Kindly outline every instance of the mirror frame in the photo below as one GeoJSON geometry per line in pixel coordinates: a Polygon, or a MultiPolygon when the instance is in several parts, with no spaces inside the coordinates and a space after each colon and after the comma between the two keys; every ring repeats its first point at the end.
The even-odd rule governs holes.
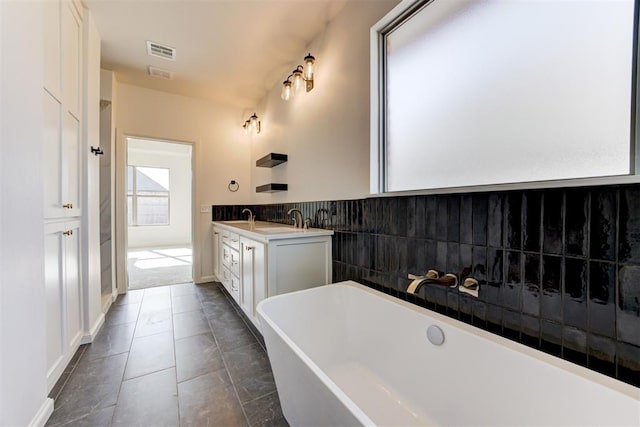
{"type": "Polygon", "coordinates": [[[386,170],[387,165],[385,157],[386,147],[386,119],[385,79],[386,73],[386,36],[404,22],[436,0],[403,0],[371,28],[370,33],[370,192],[372,196],[389,196],[419,194],[439,194],[526,189],[614,185],[640,183],[640,131],[640,116],[637,112],[640,105],[640,83],[637,75],[640,70],[639,31],[640,0],[634,0],[633,44],[631,97],[630,144],[630,173],[623,175],[508,183],[400,191],[391,192],[387,191],[386,170]]]}

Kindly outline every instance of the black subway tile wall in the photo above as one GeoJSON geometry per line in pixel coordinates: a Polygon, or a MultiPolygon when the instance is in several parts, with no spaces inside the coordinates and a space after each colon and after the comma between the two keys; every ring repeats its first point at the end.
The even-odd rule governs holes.
{"type": "Polygon", "coordinates": [[[468,194],[370,198],[359,200],[321,201],[263,205],[212,206],[213,220],[240,220],[242,208],[250,207],[259,220],[290,224],[288,209],[298,208],[314,227],[333,229],[333,281],[353,280],[400,298],[640,387],[640,185],[479,193],[468,194]],[[407,294],[408,274],[423,274],[429,269],[456,274],[460,280],[472,276],[481,283],[478,298],[447,288],[427,285],[416,295],[407,294]]]}

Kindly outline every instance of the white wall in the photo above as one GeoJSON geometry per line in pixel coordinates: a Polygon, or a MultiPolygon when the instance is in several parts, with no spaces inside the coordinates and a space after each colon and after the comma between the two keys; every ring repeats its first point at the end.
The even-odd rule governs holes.
{"type": "Polygon", "coordinates": [[[169,169],[169,225],[149,226],[128,226],[128,248],[138,248],[179,245],[191,245],[192,195],[192,169],[191,148],[190,144],[179,144],[129,138],[128,146],[127,165],[149,167],[156,167],[169,169]]]}
{"type": "MultiPolygon", "coordinates": [[[[211,242],[211,212],[200,213],[200,206],[209,207],[213,204],[245,204],[250,200],[250,140],[246,139],[241,127],[243,120],[242,111],[203,100],[165,93],[125,84],[119,84],[116,117],[117,127],[117,149],[122,155],[126,136],[140,137],[189,142],[193,142],[194,170],[194,204],[195,208],[194,223],[194,261],[195,281],[213,280],[211,242]],[[232,178],[240,183],[240,189],[233,194],[226,187],[232,178]]],[[[126,245],[122,246],[122,238],[117,238],[119,263],[126,261],[126,245]]],[[[124,182],[116,182],[116,191],[124,195],[124,182]]],[[[123,276],[119,275],[118,286],[122,293],[123,276]]],[[[124,165],[124,157],[117,154],[117,161],[124,165]]],[[[116,215],[123,215],[124,211],[120,209],[116,215]]],[[[119,222],[117,229],[122,230],[119,222]]]]}
{"type": "MultiPolygon", "coordinates": [[[[309,51],[316,57],[315,88],[310,92],[297,95],[287,102],[280,98],[281,84],[275,85],[257,111],[262,121],[261,134],[251,136],[251,170],[252,202],[259,203],[361,198],[369,194],[369,33],[370,27],[396,5],[398,0],[348,2],[345,7],[311,43],[308,49],[300,52],[299,64],[309,51]],[[271,152],[288,153],[289,162],[271,169],[255,167],[255,160],[271,152]],[[288,192],[255,194],[255,187],[270,182],[288,183],[288,192]]],[[[291,64],[291,70],[298,64],[291,64]]]]}
{"type": "Polygon", "coordinates": [[[0,112],[0,324],[0,426],[26,426],[38,416],[47,416],[43,412],[46,405],[46,358],[44,269],[43,222],[42,130],[43,118],[43,12],[41,2],[0,1],[0,112]]]}

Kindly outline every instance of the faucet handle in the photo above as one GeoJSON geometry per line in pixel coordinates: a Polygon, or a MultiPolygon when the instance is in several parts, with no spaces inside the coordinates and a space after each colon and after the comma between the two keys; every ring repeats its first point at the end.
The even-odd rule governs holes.
{"type": "Polygon", "coordinates": [[[478,280],[472,277],[467,277],[459,287],[459,291],[466,293],[475,297],[478,297],[479,285],[479,284],[478,280]]]}

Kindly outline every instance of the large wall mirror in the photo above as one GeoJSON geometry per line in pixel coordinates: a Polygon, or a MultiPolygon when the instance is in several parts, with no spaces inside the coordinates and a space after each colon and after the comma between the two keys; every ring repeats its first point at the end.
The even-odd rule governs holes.
{"type": "Polygon", "coordinates": [[[636,2],[631,0],[405,0],[372,29],[372,192],[390,192],[536,182],[577,180],[596,177],[614,177],[613,182],[636,177],[636,143],[635,128],[637,39],[636,2]]]}

